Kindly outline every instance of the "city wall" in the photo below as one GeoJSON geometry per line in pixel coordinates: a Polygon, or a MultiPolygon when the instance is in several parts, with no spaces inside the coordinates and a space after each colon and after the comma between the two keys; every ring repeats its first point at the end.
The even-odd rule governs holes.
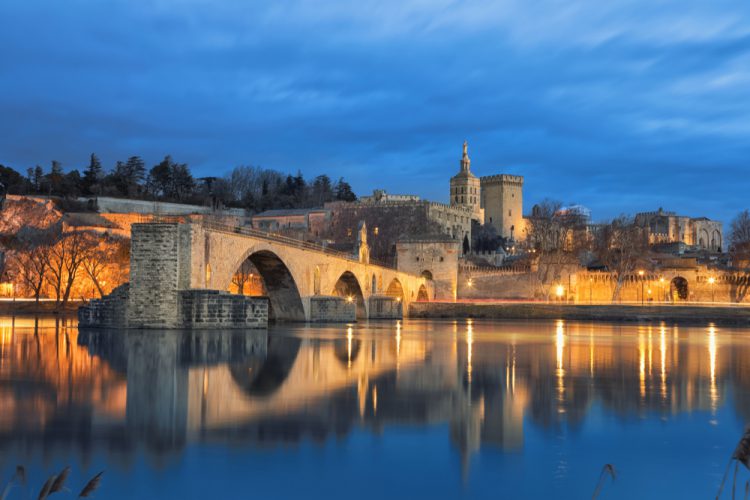
{"type": "Polygon", "coordinates": [[[422,303],[416,302],[409,305],[409,316],[413,318],[452,318],[550,320],[600,321],[619,322],[635,321],[642,322],[658,322],[705,325],[712,323],[719,325],[750,326],[750,307],[714,307],[707,305],[660,306],[655,304],[647,305],[575,305],[532,303],[422,303]]]}

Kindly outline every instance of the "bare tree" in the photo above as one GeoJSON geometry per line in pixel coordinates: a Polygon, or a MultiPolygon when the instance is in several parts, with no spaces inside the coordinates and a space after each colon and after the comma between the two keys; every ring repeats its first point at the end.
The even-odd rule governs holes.
{"type": "Polygon", "coordinates": [[[245,290],[245,285],[251,282],[253,275],[256,270],[254,265],[250,261],[246,259],[241,265],[237,272],[233,275],[231,283],[237,287],[237,293],[244,296],[245,290]]]}
{"type": "Polygon", "coordinates": [[[622,287],[626,279],[633,276],[639,267],[648,267],[649,263],[647,258],[649,249],[647,230],[636,225],[631,217],[623,215],[604,225],[597,232],[595,240],[594,252],[600,263],[604,265],[610,275],[612,281],[615,285],[612,294],[613,303],[619,299],[622,287]]]}
{"type": "Polygon", "coordinates": [[[49,271],[48,282],[55,294],[56,304],[64,306],[68,301],[82,264],[93,247],[93,239],[91,234],[83,231],[73,231],[62,235],[52,248],[48,261],[49,271]]]}
{"type": "Polygon", "coordinates": [[[42,293],[49,271],[49,259],[57,234],[53,231],[40,230],[33,228],[27,227],[20,230],[9,245],[11,249],[9,263],[16,277],[16,282],[21,284],[38,302],[42,293]]]}
{"type": "Polygon", "coordinates": [[[569,274],[578,267],[583,253],[591,249],[591,236],[586,229],[586,218],[578,211],[574,209],[563,209],[562,202],[546,199],[539,204],[535,205],[527,223],[528,243],[533,260],[532,269],[532,278],[535,284],[536,295],[548,298],[551,286],[564,280],[564,275],[569,274]]]}
{"type": "Polygon", "coordinates": [[[750,212],[746,209],[738,214],[732,221],[730,226],[729,243],[729,249],[733,264],[737,267],[750,267],[750,212]]]}

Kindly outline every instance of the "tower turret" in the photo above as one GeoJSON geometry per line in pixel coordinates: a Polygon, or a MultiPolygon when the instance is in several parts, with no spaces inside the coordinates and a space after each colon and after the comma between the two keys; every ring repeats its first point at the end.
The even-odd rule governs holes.
{"type": "Polygon", "coordinates": [[[472,209],[472,218],[478,221],[480,224],[484,222],[483,212],[480,207],[481,200],[480,185],[480,180],[470,170],[471,161],[468,155],[468,143],[464,140],[462,157],[460,161],[460,170],[450,181],[450,205],[468,207],[472,209]]]}

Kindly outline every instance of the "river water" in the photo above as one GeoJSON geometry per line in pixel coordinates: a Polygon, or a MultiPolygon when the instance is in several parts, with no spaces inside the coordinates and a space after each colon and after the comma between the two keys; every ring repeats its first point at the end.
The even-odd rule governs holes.
{"type": "MultiPolygon", "coordinates": [[[[604,477],[599,498],[714,498],[729,458],[750,416],[750,331],[726,328],[566,322],[394,321],[322,326],[279,325],[266,331],[228,332],[172,332],[78,331],[73,321],[0,318],[0,475],[4,484],[22,463],[34,498],[47,477],[70,465],[69,487],[76,493],[89,477],[104,469],[97,498],[494,498],[591,498],[605,464],[613,465],[617,478],[604,477]]],[[[750,473],[741,466],[736,485],[742,496],[750,473]]],[[[19,484],[7,498],[29,498],[19,484]]]]}

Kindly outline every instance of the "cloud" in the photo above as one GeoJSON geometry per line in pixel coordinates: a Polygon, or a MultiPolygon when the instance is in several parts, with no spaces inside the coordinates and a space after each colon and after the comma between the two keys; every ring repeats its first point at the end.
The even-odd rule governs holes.
{"type": "Polygon", "coordinates": [[[0,4],[0,18],[7,20],[0,36],[0,112],[0,161],[20,169],[57,158],[70,168],[84,163],[93,150],[108,164],[136,153],[155,163],[166,153],[191,164],[198,174],[215,174],[238,164],[254,164],[312,175],[324,172],[347,177],[361,194],[377,186],[446,201],[448,178],[456,171],[461,142],[468,137],[475,171],[483,175],[506,171],[526,176],[526,207],[546,196],[586,204],[598,218],[661,206],[690,214],[727,219],[746,206],[749,113],[750,3],[726,0],[611,1],[512,0],[498,1],[407,0],[396,2],[365,0],[359,2],[168,0],[134,2],[122,0],[72,0],[68,2],[10,0],[0,4]]]}

